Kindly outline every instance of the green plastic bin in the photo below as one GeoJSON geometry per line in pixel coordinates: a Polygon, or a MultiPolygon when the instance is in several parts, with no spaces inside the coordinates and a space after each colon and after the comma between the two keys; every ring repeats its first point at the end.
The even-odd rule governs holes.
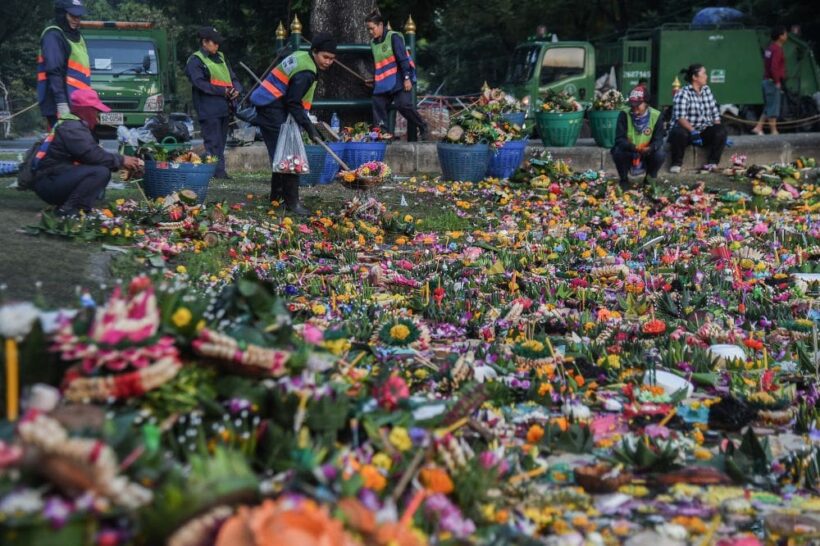
{"type": "Polygon", "coordinates": [[[543,142],[544,146],[559,147],[567,147],[574,146],[579,136],[583,122],[584,114],[584,110],[573,112],[561,113],[549,112],[540,112],[536,113],[535,117],[539,133],[543,142]]]}
{"type": "Polygon", "coordinates": [[[610,149],[614,146],[616,134],[617,121],[622,110],[590,110],[588,116],[591,133],[597,145],[604,148],[610,149]]]}

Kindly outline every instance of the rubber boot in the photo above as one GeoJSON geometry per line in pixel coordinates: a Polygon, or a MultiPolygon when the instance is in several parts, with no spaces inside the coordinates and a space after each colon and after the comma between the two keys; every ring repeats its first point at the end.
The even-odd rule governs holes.
{"type": "Polygon", "coordinates": [[[283,175],[284,183],[283,182],[285,207],[290,212],[299,216],[305,216],[310,215],[310,211],[301,205],[299,201],[299,177],[295,175],[283,175]]]}
{"type": "Polygon", "coordinates": [[[271,187],[269,201],[276,201],[280,204],[282,204],[284,197],[284,191],[283,184],[282,175],[278,173],[272,173],[271,178],[271,187]]]}

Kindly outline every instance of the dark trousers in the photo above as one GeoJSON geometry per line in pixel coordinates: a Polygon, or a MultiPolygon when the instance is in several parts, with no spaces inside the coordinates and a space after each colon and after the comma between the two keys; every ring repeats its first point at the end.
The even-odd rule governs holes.
{"type": "MultiPolygon", "coordinates": [[[[272,173],[271,178],[271,187],[270,200],[285,201],[290,207],[299,201],[299,180],[298,175],[292,174],[272,173]]],[[[263,126],[260,126],[260,132],[266,147],[269,157],[269,162],[273,167],[273,158],[275,153],[281,126],[263,126]]]]}
{"type": "MultiPolygon", "coordinates": [[[[703,146],[707,153],[707,164],[719,164],[721,156],[726,144],[727,136],[727,132],[721,123],[709,127],[701,131],[701,137],[703,141],[703,146]]],[[[677,125],[670,130],[668,141],[670,146],[671,162],[672,166],[681,166],[686,148],[691,142],[691,134],[685,129],[677,125]]]]}
{"type": "Polygon", "coordinates": [[[229,117],[225,117],[204,119],[199,120],[202,135],[206,151],[209,155],[218,157],[219,159],[215,173],[215,177],[223,177],[226,175],[224,154],[228,132],[228,123],[229,117]]]}
{"type": "MultiPolygon", "coordinates": [[[[423,131],[426,131],[426,124],[415,107],[412,97],[412,93],[402,89],[392,93],[372,95],[372,104],[373,124],[379,126],[388,127],[388,108],[392,103],[396,109],[410,124],[414,124],[423,131]]],[[[408,140],[410,140],[410,128],[408,125],[408,140]]]]}
{"type": "Polygon", "coordinates": [[[35,180],[34,187],[35,193],[46,202],[61,208],[65,211],[88,210],[92,208],[101,192],[107,185],[111,177],[111,171],[105,166],[77,165],[58,173],[41,175],[35,180]]]}
{"type": "MultiPolygon", "coordinates": [[[[614,146],[611,151],[612,157],[621,180],[627,180],[635,152],[614,146]]],[[[657,177],[659,171],[666,159],[666,153],[662,148],[648,153],[643,156],[647,176],[654,178],[657,177]]]]}

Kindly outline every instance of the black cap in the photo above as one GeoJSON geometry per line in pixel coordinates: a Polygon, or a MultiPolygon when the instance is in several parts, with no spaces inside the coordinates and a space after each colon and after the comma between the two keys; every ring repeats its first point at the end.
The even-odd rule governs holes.
{"type": "Polygon", "coordinates": [[[321,33],[314,35],[311,45],[311,49],[320,52],[326,52],[335,54],[337,50],[337,40],[327,33],[321,33]]]}
{"type": "Polygon", "coordinates": [[[216,28],[209,26],[203,26],[198,31],[198,37],[201,39],[207,39],[213,41],[214,43],[221,44],[223,39],[221,35],[216,28]]]}
{"type": "Polygon", "coordinates": [[[86,9],[82,0],[55,0],[55,8],[64,10],[71,15],[77,17],[82,17],[86,15],[86,9]]]}

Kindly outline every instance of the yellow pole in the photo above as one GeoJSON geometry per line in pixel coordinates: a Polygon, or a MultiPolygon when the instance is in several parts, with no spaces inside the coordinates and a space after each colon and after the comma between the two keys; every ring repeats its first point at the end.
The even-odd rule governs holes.
{"type": "Polygon", "coordinates": [[[14,338],[8,338],[5,340],[6,390],[6,416],[9,421],[16,421],[19,413],[19,358],[17,342],[14,338]]]}

